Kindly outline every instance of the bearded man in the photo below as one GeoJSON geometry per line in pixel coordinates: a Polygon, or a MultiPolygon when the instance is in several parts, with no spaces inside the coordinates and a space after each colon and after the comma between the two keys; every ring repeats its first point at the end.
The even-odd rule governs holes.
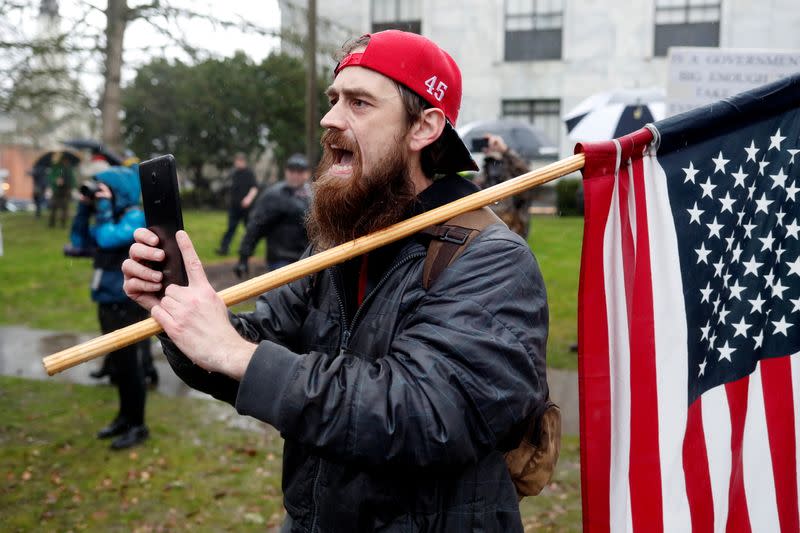
{"type": "MultiPolygon", "coordinates": [[[[139,229],[124,268],[127,294],[146,308],[163,327],[162,343],[169,362],[184,381],[277,428],[284,438],[283,491],[287,518],[281,531],[326,532],[395,531],[522,531],[517,496],[502,454],[517,445],[529,417],[547,398],[544,354],[548,319],[544,287],[537,264],[525,242],[500,223],[485,228],[427,289],[421,281],[430,237],[417,235],[260,295],[254,312],[232,315],[210,286],[187,233],[177,234],[189,278],[188,287],[168,286],[161,301],[154,296],[162,278],[145,263],[164,259],[155,234],[139,229]]],[[[476,191],[475,187],[455,172],[476,167],[454,130],[461,98],[461,75],[453,59],[428,38],[391,30],[362,37],[345,47],[328,94],[332,106],[322,120],[324,156],[317,171],[308,226],[311,243],[307,255],[334,246],[476,191]]]]}

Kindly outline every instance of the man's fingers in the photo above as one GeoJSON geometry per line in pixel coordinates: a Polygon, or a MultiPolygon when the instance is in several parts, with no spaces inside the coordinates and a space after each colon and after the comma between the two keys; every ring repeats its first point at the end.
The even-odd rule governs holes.
{"type": "Polygon", "coordinates": [[[150,282],[137,278],[130,278],[123,282],[123,290],[125,290],[126,294],[136,294],[157,293],[161,288],[161,283],[150,282]]]}
{"type": "Polygon", "coordinates": [[[187,273],[188,281],[190,285],[201,283],[208,283],[202,264],[196,251],[187,233],[180,229],[176,234],[176,239],[183,258],[185,268],[187,273]]]}
{"type": "Polygon", "coordinates": [[[159,305],[154,305],[150,311],[152,318],[154,318],[169,336],[175,336],[177,329],[177,323],[169,313],[169,312],[159,305]]]}
{"type": "Polygon", "coordinates": [[[142,280],[157,283],[161,282],[163,275],[161,272],[151,269],[140,263],[132,259],[126,259],[123,263],[121,268],[124,275],[128,278],[138,278],[142,280]]]}
{"type": "Polygon", "coordinates": [[[135,261],[163,261],[165,257],[164,251],[158,248],[136,242],[137,243],[132,244],[129,250],[129,257],[135,261]]]}
{"type": "Polygon", "coordinates": [[[134,237],[135,241],[152,246],[156,246],[159,242],[157,235],[153,232],[146,228],[137,228],[134,233],[134,237]]]}

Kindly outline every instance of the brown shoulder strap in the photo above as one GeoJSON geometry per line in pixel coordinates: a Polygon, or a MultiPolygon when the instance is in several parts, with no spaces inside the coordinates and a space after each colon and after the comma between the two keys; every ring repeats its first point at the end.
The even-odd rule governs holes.
{"type": "Polygon", "coordinates": [[[475,237],[488,226],[497,223],[503,223],[489,208],[486,207],[459,215],[449,220],[444,224],[429,227],[420,232],[431,237],[423,270],[423,286],[426,290],[435,283],[439,276],[464,250],[475,237]]]}

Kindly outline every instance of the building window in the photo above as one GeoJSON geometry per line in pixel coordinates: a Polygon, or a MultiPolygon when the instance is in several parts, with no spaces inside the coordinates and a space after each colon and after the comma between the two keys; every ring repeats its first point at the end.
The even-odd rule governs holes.
{"type": "Polygon", "coordinates": [[[655,0],[655,23],[654,56],[666,56],[669,46],[704,46],[715,47],[719,45],[719,40],[721,5],[721,0],[655,0]]]}
{"type": "Polygon", "coordinates": [[[562,36],[564,0],[505,0],[505,61],[519,61],[560,59],[562,52],[562,36]]]}
{"type": "Polygon", "coordinates": [[[532,124],[542,131],[551,146],[558,146],[562,131],[561,110],[560,99],[515,99],[515,100],[502,100],[502,117],[520,119],[532,124]]]}
{"type": "Polygon", "coordinates": [[[421,34],[421,0],[372,0],[372,32],[376,32],[391,29],[396,29],[421,34]]]}

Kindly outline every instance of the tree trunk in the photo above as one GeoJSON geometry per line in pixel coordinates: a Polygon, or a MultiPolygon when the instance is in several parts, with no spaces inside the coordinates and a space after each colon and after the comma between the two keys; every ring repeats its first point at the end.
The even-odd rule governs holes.
{"type": "Polygon", "coordinates": [[[105,32],[106,36],[104,74],[105,78],[101,109],[102,125],[102,140],[105,145],[115,151],[121,152],[121,127],[120,122],[121,100],[121,75],[124,34],[128,20],[129,10],[126,0],[108,0],[106,11],[107,23],[105,32]]]}
{"type": "Polygon", "coordinates": [[[319,97],[317,93],[317,70],[316,65],[317,19],[316,0],[308,0],[307,23],[308,33],[306,47],[306,58],[307,64],[306,83],[306,156],[312,167],[316,165],[317,159],[317,149],[319,145],[318,133],[319,123],[317,104],[319,97]]]}

